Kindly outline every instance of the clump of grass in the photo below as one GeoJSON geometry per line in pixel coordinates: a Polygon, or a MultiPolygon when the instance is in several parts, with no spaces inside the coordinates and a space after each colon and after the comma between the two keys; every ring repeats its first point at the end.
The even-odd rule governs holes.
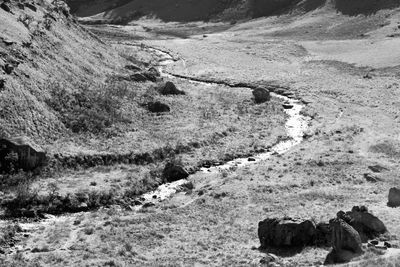
{"type": "Polygon", "coordinates": [[[88,84],[82,83],[77,86],[76,90],[70,90],[57,83],[49,84],[51,97],[47,101],[47,105],[51,107],[57,113],[64,125],[75,133],[80,133],[87,132],[96,134],[104,132],[117,122],[130,122],[124,114],[121,108],[123,100],[128,95],[129,91],[126,84],[122,83],[113,83],[106,85],[99,85],[97,89],[92,87],[88,84]]]}

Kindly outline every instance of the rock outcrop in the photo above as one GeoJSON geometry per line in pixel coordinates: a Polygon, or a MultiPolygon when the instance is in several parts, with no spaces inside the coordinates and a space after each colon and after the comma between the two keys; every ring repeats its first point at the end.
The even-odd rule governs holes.
{"type": "Polygon", "coordinates": [[[316,234],[316,227],[314,223],[310,220],[303,220],[288,218],[278,219],[274,218],[272,219],[267,219],[263,221],[259,222],[258,229],[258,235],[262,248],[273,247],[299,247],[313,244],[316,234]]]}

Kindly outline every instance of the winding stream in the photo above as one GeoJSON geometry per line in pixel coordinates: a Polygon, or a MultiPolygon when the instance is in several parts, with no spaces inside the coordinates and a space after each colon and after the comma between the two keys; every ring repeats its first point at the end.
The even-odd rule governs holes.
{"type": "MultiPolygon", "coordinates": [[[[226,170],[234,170],[237,168],[253,164],[267,159],[276,154],[284,154],[303,141],[305,132],[308,130],[311,118],[300,114],[305,105],[300,100],[275,93],[271,93],[271,96],[281,100],[284,105],[286,106],[285,111],[288,116],[285,126],[288,138],[274,145],[268,152],[257,154],[251,157],[239,158],[225,163],[225,164],[208,168],[202,168],[201,171],[207,173],[217,173],[226,170]]],[[[165,51],[151,47],[145,46],[144,48],[153,53],[159,58],[158,67],[162,77],[185,80],[193,83],[197,83],[205,86],[216,85],[253,89],[255,88],[234,84],[232,85],[226,82],[203,81],[197,78],[187,77],[170,73],[166,69],[167,65],[174,64],[176,61],[181,60],[184,65],[184,60],[174,58],[170,53],[165,51]]],[[[162,201],[179,191],[183,185],[189,182],[187,179],[161,185],[154,191],[144,194],[141,198],[142,201],[149,203],[153,203],[162,201]]],[[[135,210],[140,210],[144,205],[135,206],[135,210]]],[[[128,46],[133,44],[124,44],[128,46]]]]}

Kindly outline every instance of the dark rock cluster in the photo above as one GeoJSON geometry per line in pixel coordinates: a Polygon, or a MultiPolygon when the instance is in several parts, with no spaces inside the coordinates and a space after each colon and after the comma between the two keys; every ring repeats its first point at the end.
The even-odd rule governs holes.
{"type": "Polygon", "coordinates": [[[259,222],[258,229],[258,235],[262,249],[269,248],[277,248],[284,249],[309,246],[331,246],[332,248],[326,259],[325,263],[328,264],[349,262],[353,258],[363,254],[362,244],[379,237],[388,232],[383,222],[378,218],[369,212],[365,206],[354,206],[352,210],[347,212],[339,211],[336,218],[327,223],[316,223],[311,220],[304,220],[289,218],[278,219],[274,218],[259,222]]]}

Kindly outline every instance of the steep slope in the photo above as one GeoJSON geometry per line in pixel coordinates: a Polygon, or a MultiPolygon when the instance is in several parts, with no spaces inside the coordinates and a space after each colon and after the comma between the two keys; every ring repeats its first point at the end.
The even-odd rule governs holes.
{"type": "Polygon", "coordinates": [[[18,4],[14,2],[4,3],[0,12],[0,134],[5,136],[25,134],[39,141],[52,139],[64,133],[66,129],[65,122],[61,121],[57,113],[49,103],[51,93],[56,88],[63,88],[64,90],[79,91],[79,84],[100,82],[120,65],[120,57],[103,43],[75,23],[65,3],[60,1],[45,1],[35,1],[30,4],[18,4]]]}

